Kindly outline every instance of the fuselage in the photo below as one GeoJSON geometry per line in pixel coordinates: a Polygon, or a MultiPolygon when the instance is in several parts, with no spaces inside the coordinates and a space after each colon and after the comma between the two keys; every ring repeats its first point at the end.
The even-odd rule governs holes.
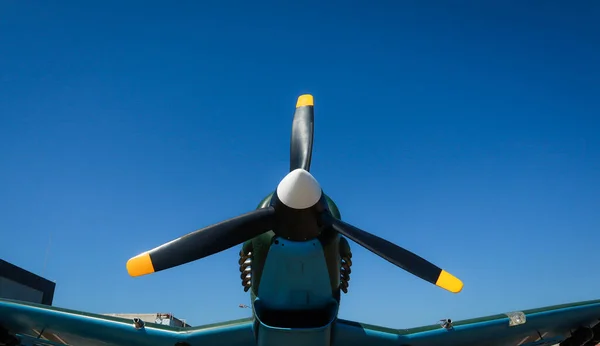
{"type": "MultiPolygon", "coordinates": [[[[298,336],[304,338],[303,343],[314,345],[326,345],[330,343],[332,323],[337,316],[341,291],[347,289],[348,285],[351,252],[347,241],[333,230],[323,229],[318,237],[304,241],[293,241],[278,236],[272,231],[265,233],[246,242],[240,252],[240,268],[242,284],[250,294],[255,321],[254,330],[258,345],[271,345],[280,344],[282,335],[295,331],[300,332],[298,336]]],[[[329,209],[334,217],[341,218],[338,208],[329,197],[325,195],[329,209]]],[[[268,207],[273,193],[263,199],[257,209],[268,207]]]]}

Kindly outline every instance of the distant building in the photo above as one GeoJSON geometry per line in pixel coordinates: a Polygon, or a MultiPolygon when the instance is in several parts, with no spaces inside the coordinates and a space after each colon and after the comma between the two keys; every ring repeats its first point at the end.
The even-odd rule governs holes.
{"type": "MultiPolygon", "coordinates": [[[[56,286],[56,283],[42,277],[17,266],[4,260],[0,259],[0,298],[17,300],[48,305],[52,305],[56,286]]],[[[183,320],[177,318],[169,313],[157,313],[127,314],[120,313],[118,314],[106,314],[104,315],[129,319],[138,318],[147,323],[151,323],[175,327],[192,327],[183,320]]]]}
{"type": "Polygon", "coordinates": [[[0,298],[12,299],[48,305],[52,305],[56,284],[53,282],[8,262],[4,260],[0,259],[0,298]]]}

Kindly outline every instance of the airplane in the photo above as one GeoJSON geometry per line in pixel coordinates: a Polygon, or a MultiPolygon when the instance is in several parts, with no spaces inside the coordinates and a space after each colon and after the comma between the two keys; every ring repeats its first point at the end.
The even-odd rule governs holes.
{"type": "Polygon", "coordinates": [[[193,232],[131,258],[126,265],[129,275],[135,277],[158,272],[212,255],[241,244],[239,268],[243,289],[250,294],[252,317],[197,327],[180,328],[142,322],[138,317],[132,320],[19,301],[0,299],[0,345],[159,346],[231,346],[312,345],[317,346],[402,345],[406,346],[461,345],[594,345],[600,341],[600,300],[588,301],[506,313],[460,321],[442,320],[437,324],[408,329],[393,329],[341,319],[338,315],[341,294],[348,292],[352,261],[352,254],[348,239],[410,273],[449,292],[459,293],[464,284],[450,273],[409,251],[343,221],[338,208],[310,172],[314,126],[314,97],[306,93],[297,99],[292,128],[289,171],[274,190],[263,199],[255,210],[193,232]]]}

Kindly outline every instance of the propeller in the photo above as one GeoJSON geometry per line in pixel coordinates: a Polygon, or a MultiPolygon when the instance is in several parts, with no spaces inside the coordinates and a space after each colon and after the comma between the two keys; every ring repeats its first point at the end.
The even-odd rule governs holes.
{"type": "Polygon", "coordinates": [[[386,240],[355,227],[338,219],[331,218],[331,227],[339,233],[352,240],[377,255],[393,264],[418,277],[437,286],[454,293],[460,292],[463,287],[463,283],[456,277],[419,256],[405,249],[386,240]]]}
{"type": "Polygon", "coordinates": [[[311,162],[314,132],[314,101],[312,95],[301,95],[297,101],[292,127],[290,154],[290,172],[299,168],[309,171],[311,162]]]}
{"type": "Polygon", "coordinates": [[[298,98],[293,121],[290,154],[290,171],[281,181],[271,199],[270,205],[198,230],[134,257],[127,262],[127,270],[131,276],[141,276],[174,267],[212,255],[240,244],[270,230],[280,237],[295,241],[300,241],[317,238],[325,229],[332,230],[350,239],[382,258],[416,276],[451,292],[458,293],[463,289],[463,283],[456,277],[419,256],[399,246],[338,219],[331,214],[324,194],[319,184],[309,171],[311,162],[314,131],[314,101],[312,95],[303,95],[298,98]]]}
{"type": "Polygon", "coordinates": [[[263,233],[272,227],[272,218],[275,208],[269,207],[256,210],[221,222],[193,232],[134,257],[127,262],[127,270],[131,276],[140,276],[156,272],[200,259],[228,249],[263,233]]]}

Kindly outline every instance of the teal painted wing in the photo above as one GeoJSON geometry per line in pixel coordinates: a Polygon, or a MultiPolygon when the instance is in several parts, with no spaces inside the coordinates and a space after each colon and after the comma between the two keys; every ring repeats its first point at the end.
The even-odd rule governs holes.
{"type": "MultiPolygon", "coordinates": [[[[597,324],[600,319],[600,300],[558,305],[537,309],[527,310],[511,314],[502,314],[467,320],[453,322],[453,328],[448,330],[439,325],[434,325],[410,329],[392,329],[342,320],[337,320],[333,344],[336,346],[391,345],[431,346],[438,345],[454,346],[462,345],[500,345],[515,346],[552,345],[557,344],[569,337],[576,330],[580,327],[591,327],[597,324]]],[[[598,330],[594,339],[589,345],[595,345],[600,339],[600,325],[593,330],[598,330]]]]}
{"type": "Polygon", "coordinates": [[[136,329],[131,320],[109,316],[100,315],[30,303],[0,299],[0,326],[9,331],[10,334],[17,334],[24,342],[31,338],[37,338],[42,331],[43,344],[52,345],[103,346],[173,346],[180,342],[192,345],[207,345],[240,346],[255,345],[251,319],[247,319],[189,328],[179,328],[147,323],[143,329],[136,329]]]}

